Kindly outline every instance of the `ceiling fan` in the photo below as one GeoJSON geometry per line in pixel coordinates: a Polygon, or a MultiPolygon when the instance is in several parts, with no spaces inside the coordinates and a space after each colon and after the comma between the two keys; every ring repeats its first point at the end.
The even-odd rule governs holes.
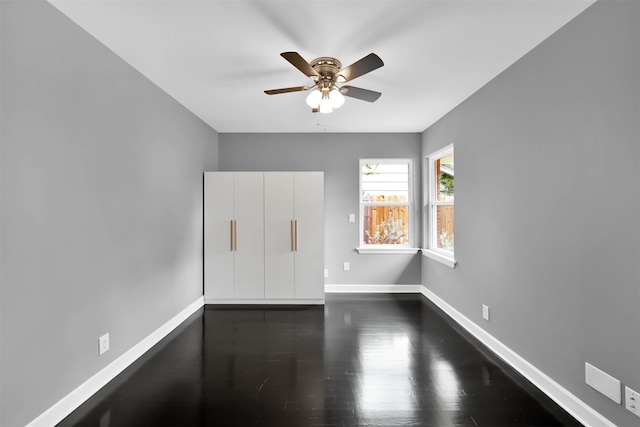
{"type": "Polygon", "coordinates": [[[376,54],[371,53],[343,69],[340,61],[331,57],[319,57],[308,63],[298,52],[284,52],[280,55],[303,73],[314,80],[314,86],[300,86],[269,90],[265,90],[266,94],[270,95],[293,92],[312,90],[306,99],[307,104],[312,108],[312,112],[329,113],[343,105],[346,96],[370,102],[374,102],[380,97],[382,93],[347,85],[338,86],[338,83],[348,82],[363,75],[383,66],[383,62],[376,54]]]}

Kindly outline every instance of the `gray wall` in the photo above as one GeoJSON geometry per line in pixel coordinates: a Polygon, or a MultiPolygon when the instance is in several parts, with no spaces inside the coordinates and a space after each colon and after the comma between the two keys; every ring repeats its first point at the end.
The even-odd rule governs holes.
{"type": "Polygon", "coordinates": [[[186,110],[46,2],[1,1],[1,201],[1,377],[0,426],[16,426],[26,424],[202,295],[202,170],[217,167],[217,133],[186,110]],[[97,337],[109,331],[112,349],[99,358],[97,337]]]}
{"type": "MultiPolygon", "coordinates": [[[[358,222],[348,223],[348,213],[354,213],[358,219],[359,158],[413,158],[417,172],[416,184],[420,183],[419,173],[420,159],[420,134],[328,134],[220,134],[219,162],[221,170],[263,170],[267,171],[288,170],[300,171],[316,170],[325,172],[325,266],[329,271],[329,277],[325,280],[325,284],[420,284],[420,260],[418,255],[365,255],[355,252],[359,238],[358,222]],[[346,260],[351,263],[351,271],[343,271],[343,264],[346,260]]],[[[416,185],[416,201],[420,200],[420,186],[416,185]]],[[[414,217],[419,220],[419,202],[414,217]]],[[[419,228],[416,235],[420,236],[419,228]]]]}
{"type": "Polygon", "coordinates": [[[599,1],[423,133],[423,155],[455,142],[456,172],[456,257],[459,263],[455,270],[423,257],[423,284],[599,412],[621,426],[638,425],[637,418],[584,384],[584,362],[592,363],[636,390],[640,390],[640,176],[639,135],[640,99],[640,3],[632,1],[599,1]],[[481,303],[491,306],[491,322],[481,320],[481,303]]]}

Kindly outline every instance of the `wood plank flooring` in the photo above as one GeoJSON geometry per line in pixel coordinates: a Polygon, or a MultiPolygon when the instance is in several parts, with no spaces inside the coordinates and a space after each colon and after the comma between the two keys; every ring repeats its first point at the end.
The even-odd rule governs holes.
{"type": "Polygon", "coordinates": [[[63,421],[60,426],[469,426],[576,426],[580,424],[515,372],[455,325],[431,303],[420,295],[375,295],[327,294],[326,307],[228,307],[208,306],[192,316],[160,343],[63,421]]]}

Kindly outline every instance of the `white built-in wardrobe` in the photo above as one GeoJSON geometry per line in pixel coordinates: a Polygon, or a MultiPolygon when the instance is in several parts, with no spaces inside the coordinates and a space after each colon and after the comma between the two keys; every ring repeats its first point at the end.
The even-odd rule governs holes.
{"type": "Polygon", "coordinates": [[[204,178],[205,195],[204,230],[204,259],[205,304],[241,303],[239,304],[324,304],[324,172],[206,172],[204,178]]]}

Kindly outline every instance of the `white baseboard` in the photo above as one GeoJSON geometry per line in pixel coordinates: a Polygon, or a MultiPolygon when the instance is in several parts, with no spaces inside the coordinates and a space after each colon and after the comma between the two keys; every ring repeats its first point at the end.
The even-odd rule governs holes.
{"type": "Polygon", "coordinates": [[[56,425],[129,366],[205,304],[204,298],[200,297],[179,313],[126,352],[78,387],[28,424],[27,427],[47,427],[56,425]]]}
{"type": "Polygon", "coordinates": [[[227,299],[205,298],[205,304],[224,305],[324,305],[325,301],[324,298],[316,299],[227,299]]]}
{"type": "Polygon", "coordinates": [[[422,285],[421,293],[446,313],[450,317],[496,354],[510,365],[575,418],[585,426],[602,427],[616,427],[613,423],[563,387],[537,368],[450,305],[428,289],[422,285]]]}
{"type": "Polygon", "coordinates": [[[373,285],[351,284],[325,284],[325,292],[328,293],[420,293],[422,286],[420,285],[410,285],[388,284],[373,285]]]}

